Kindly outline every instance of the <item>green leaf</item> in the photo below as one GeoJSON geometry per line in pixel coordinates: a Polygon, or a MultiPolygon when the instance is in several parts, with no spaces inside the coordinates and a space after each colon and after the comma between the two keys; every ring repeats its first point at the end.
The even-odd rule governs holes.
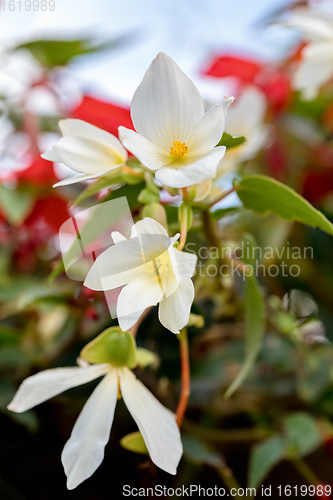
{"type": "Polygon", "coordinates": [[[19,226],[24,221],[31,211],[33,206],[34,202],[33,196],[29,192],[16,189],[9,189],[4,186],[0,184],[0,208],[8,222],[14,226],[19,226]]]}
{"type": "Polygon", "coordinates": [[[183,436],[182,440],[184,448],[184,454],[188,459],[190,461],[197,464],[205,464],[218,468],[223,467],[224,462],[221,456],[213,449],[200,440],[191,436],[183,436]]]}
{"type": "MultiPolygon", "coordinates": [[[[235,392],[248,375],[252,368],[261,346],[264,332],[265,316],[264,303],[262,295],[260,291],[259,285],[257,280],[253,273],[253,267],[251,273],[245,276],[245,295],[244,299],[245,307],[245,315],[246,327],[245,338],[246,344],[245,359],[240,371],[235,379],[226,392],[225,396],[230,397],[233,392],[235,392]]],[[[254,254],[251,250],[254,246],[252,239],[248,237],[247,242],[249,250],[250,250],[249,255],[254,254]]],[[[252,261],[247,263],[253,265],[252,261]]]]}
{"type": "Polygon", "coordinates": [[[301,457],[314,451],[321,444],[322,438],[317,424],[314,418],[310,414],[299,412],[286,417],[284,421],[284,426],[286,439],[290,453],[295,456],[301,457]]]}
{"type": "Polygon", "coordinates": [[[111,172],[107,175],[101,177],[97,180],[86,187],[81,194],[77,197],[72,206],[76,206],[86,199],[96,194],[101,190],[109,187],[113,185],[123,183],[123,180],[121,172],[121,168],[120,167],[111,172]]]}
{"type": "Polygon", "coordinates": [[[47,67],[64,66],[73,58],[84,54],[91,53],[107,49],[114,49],[121,45],[128,40],[129,35],[127,34],[113,40],[100,44],[95,44],[91,39],[63,40],[58,40],[44,39],[31,41],[17,46],[14,50],[26,49],[43,65],[47,67]]]}
{"type": "Polygon", "coordinates": [[[143,438],[140,432],[136,430],[136,432],[131,433],[123,437],[120,441],[121,446],[129,451],[136,453],[148,455],[148,451],[143,438]]]}
{"type": "Polygon", "coordinates": [[[270,438],[252,447],[249,464],[249,475],[248,486],[251,488],[258,488],[272,468],[284,458],[285,450],[285,443],[282,437],[277,435],[270,438]]]}
{"type": "Polygon", "coordinates": [[[260,175],[251,175],[243,178],[236,187],[236,192],[246,208],[253,210],[262,214],[273,213],[289,221],[298,221],[313,227],[317,227],[330,234],[333,235],[333,225],[322,213],[314,208],[311,204],[289,187],[271,178],[260,175]]]}
{"type": "Polygon", "coordinates": [[[243,136],[234,136],[225,132],[224,132],[222,137],[217,146],[224,146],[228,149],[239,146],[245,142],[246,142],[246,138],[243,136]]]}
{"type": "Polygon", "coordinates": [[[239,211],[240,207],[236,206],[232,207],[230,207],[218,209],[212,212],[212,217],[214,220],[218,220],[237,211],[239,211]]]}

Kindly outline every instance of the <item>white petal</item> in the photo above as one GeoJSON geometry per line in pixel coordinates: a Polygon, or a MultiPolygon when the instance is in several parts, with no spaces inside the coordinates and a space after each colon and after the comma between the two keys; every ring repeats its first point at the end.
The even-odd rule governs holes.
{"type": "Polygon", "coordinates": [[[89,123],[78,119],[67,119],[59,121],[59,127],[63,136],[75,136],[92,141],[102,145],[108,149],[114,150],[115,154],[120,157],[125,161],[127,160],[127,153],[118,139],[112,134],[89,123]]]}
{"type": "Polygon", "coordinates": [[[122,318],[144,310],[148,307],[156,305],[162,298],[164,294],[164,289],[162,283],[158,280],[155,271],[151,273],[143,273],[125,286],[121,291],[118,298],[117,307],[117,316],[120,324],[122,318]]]}
{"type": "Polygon", "coordinates": [[[75,136],[66,136],[59,140],[53,147],[56,153],[64,164],[76,171],[86,174],[100,174],[120,165],[124,162],[124,158],[116,154],[112,149],[108,149],[103,145],[87,139],[75,136]]]}
{"type": "Polygon", "coordinates": [[[177,277],[179,283],[182,283],[194,275],[197,261],[197,256],[191,253],[180,251],[172,247],[169,251],[173,269],[177,277]]]}
{"type": "Polygon", "coordinates": [[[145,218],[135,223],[134,226],[136,234],[152,234],[150,235],[159,234],[165,236],[168,238],[168,234],[164,227],[159,223],[155,220],[149,217],[145,217],[145,218]]]}
{"type": "Polygon", "coordinates": [[[257,88],[252,86],[249,86],[245,88],[240,96],[228,111],[225,128],[228,133],[235,135],[243,135],[247,138],[250,136],[254,128],[263,122],[267,107],[267,100],[263,92],[257,88]]]}
{"type": "Polygon", "coordinates": [[[208,179],[204,181],[203,181],[197,185],[196,186],[196,193],[194,201],[197,202],[203,201],[210,193],[212,189],[212,179],[208,179]]]}
{"type": "Polygon", "coordinates": [[[118,317],[119,328],[120,327],[122,331],[127,331],[135,325],[143,313],[145,309],[138,311],[137,311],[131,314],[125,315],[127,316],[118,317]]]}
{"type": "Polygon", "coordinates": [[[177,467],[183,452],[179,429],[176,423],[175,415],[163,406],[135,376],[129,369],[125,368],[120,371],[120,385],[122,396],[127,407],[138,427],[144,439],[152,461],[161,469],[175,476],[177,467]]]}
{"type": "Polygon", "coordinates": [[[102,462],[104,457],[104,449],[109,439],[112,424],[117,400],[118,388],[118,376],[116,370],[111,370],[98,385],[84,406],[75,424],[70,438],[65,445],[61,458],[67,478],[67,486],[69,490],[73,489],[92,475],[102,462]]]}
{"type": "Polygon", "coordinates": [[[166,186],[178,188],[187,187],[201,182],[209,178],[215,178],[217,166],[224,155],[226,150],[225,146],[221,146],[213,149],[206,154],[186,160],[179,164],[179,168],[175,168],[175,163],[171,166],[166,166],[158,170],[155,174],[156,178],[166,186]]]}
{"type": "Polygon", "coordinates": [[[247,161],[255,157],[258,152],[266,145],[273,133],[273,130],[269,124],[262,124],[257,126],[253,129],[251,134],[247,136],[247,141],[235,149],[234,155],[238,162],[247,161]]]}
{"type": "Polygon", "coordinates": [[[61,158],[59,156],[53,148],[52,148],[40,155],[43,159],[54,162],[61,162],[61,158]]]}
{"type": "Polygon", "coordinates": [[[94,290],[100,291],[113,289],[122,286],[138,276],[144,271],[144,266],[145,262],[143,258],[141,241],[138,237],[134,239],[119,241],[116,245],[112,246],[103,252],[96,260],[90,270],[84,282],[84,286],[94,290]]]}
{"type": "Polygon", "coordinates": [[[168,152],[174,141],[187,142],[193,134],[195,127],[204,114],[203,101],[197,88],[172,59],[163,53],[159,53],[150,66],[134,95],[131,105],[131,114],[134,127],[139,134],[147,138],[162,149],[168,152]]]}
{"type": "Polygon", "coordinates": [[[333,42],[328,42],[326,43],[320,43],[312,44],[304,48],[302,52],[303,60],[299,63],[294,76],[293,84],[295,89],[299,90],[318,87],[327,82],[333,75],[333,42]]]}
{"type": "Polygon", "coordinates": [[[127,238],[121,234],[121,233],[117,231],[113,231],[111,234],[112,239],[115,244],[121,242],[119,241],[123,241],[127,240],[127,238]]]}
{"type": "Polygon", "coordinates": [[[109,368],[109,365],[103,364],[97,364],[86,367],[57,368],[43,371],[24,380],[20,386],[12,401],[8,406],[8,410],[20,413],[26,411],[43,402],[69,389],[89,382],[105,374],[109,368]]]}
{"type": "Polygon", "coordinates": [[[117,169],[121,166],[120,165],[116,165],[103,172],[97,172],[93,174],[84,174],[70,177],[62,180],[53,185],[54,188],[57,187],[69,185],[80,182],[97,178],[97,177],[101,177],[108,174],[108,173],[117,169]]]}
{"type": "Polygon", "coordinates": [[[134,237],[127,240],[120,241],[115,245],[109,248],[98,257],[87,275],[84,285],[93,290],[107,290],[116,288],[124,285],[130,281],[145,273],[147,267],[152,259],[165,252],[169,239],[166,235],[158,234],[140,234],[139,232],[138,237],[134,237]]]}
{"type": "Polygon", "coordinates": [[[143,165],[152,170],[156,170],[165,164],[169,159],[169,154],[153,143],[145,137],[131,130],[122,126],[118,128],[119,136],[124,146],[135,156],[136,156],[143,165]]]}
{"type": "Polygon", "coordinates": [[[290,15],[286,20],[278,23],[289,28],[300,30],[307,39],[311,41],[321,41],[331,39],[333,38],[333,25],[325,11],[307,7],[301,8],[303,7],[292,10],[290,15]]]}
{"type": "Polygon", "coordinates": [[[171,295],[160,302],[159,307],[159,319],[163,326],[174,333],[179,333],[180,330],[188,324],[191,307],[194,297],[194,287],[190,278],[188,280],[180,284],[178,289],[171,295]]]}
{"type": "Polygon", "coordinates": [[[189,152],[192,156],[204,153],[214,148],[221,138],[225,127],[225,113],[221,104],[219,104],[210,108],[201,119],[198,124],[191,139],[188,144],[189,152]]]}

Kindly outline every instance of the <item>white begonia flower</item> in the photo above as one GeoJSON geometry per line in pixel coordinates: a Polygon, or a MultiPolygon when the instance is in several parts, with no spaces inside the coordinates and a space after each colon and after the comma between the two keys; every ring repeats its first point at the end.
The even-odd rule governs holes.
{"type": "Polygon", "coordinates": [[[85,404],[75,424],[70,438],[65,445],[61,458],[67,478],[67,489],[73,489],[93,474],[102,462],[104,457],[104,449],[109,439],[112,424],[119,390],[128,409],[135,421],[142,435],[152,461],[163,470],[174,475],[182,454],[182,445],[179,431],[174,414],[162,405],[143,384],[139,381],[128,367],[117,367],[107,363],[102,363],[89,365],[83,363],[78,367],[49,369],[32,376],[23,381],[12,401],[8,406],[9,410],[18,413],[24,412],[45,401],[69,389],[89,382],[103,376],[102,380],[95,389],[85,404]]]}
{"type": "Polygon", "coordinates": [[[113,135],[101,129],[82,120],[76,119],[67,119],[59,121],[59,127],[63,136],[52,148],[40,156],[45,159],[54,162],[62,162],[67,166],[80,173],[80,175],[65,179],[55,184],[54,187],[67,185],[82,181],[100,177],[121,166],[127,161],[128,156],[127,152],[117,138],[113,135]]]}
{"type": "Polygon", "coordinates": [[[138,158],[143,165],[154,171],[157,179],[166,186],[178,188],[186,187],[216,176],[216,169],[225,152],[225,146],[214,147],[220,140],[224,131],[226,110],[233,98],[225,98],[223,103],[215,105],[205,113],[203,101],[197,88],[172,59],[163,53],[159,53],[151,64],[133,97],[131,105],[131,116],[136,132],[123,127],[119,127],[119,137],[126,148],[138,158]]]}
{"type": "Polygon", "coordinates": [[[302,59],[299,63],[296,69],[293,80],[293,87],[297,90],[301,90],[314,97],[319,87],[333,77],[333,17],[327,12],[321,11],[318,9],[302,7],[292,10],[289,16],[286,20],[279,23],[286,27],[299,30],[302,34],[305,40],[309,42],[302,50],[301,55],[302,59]]]}
{"type": "Polygon", "coordinates": [[[226,154],[218,169],[219,174],[234,170],[240,162],[247,161],[253,158],[266,144],[269,138],[270,127],[263,123],[267,108],[267,101],[263,92],[257,88],[252,86],[247,86],[243,91],[229,111],[226,121],[226,132],[238,136],[244,136],[247,141],[236,147],[227,150],[226,154]]]}
{"type": "Polygon", "coordinates": [[[163,226],[153,219],[147,217],[133,225],[131,238],[127,239],[119,233],[113,232],[112,237],[115,244],[102,253],[95,261],[86,278],[84,285],[92,290],[105,291],[124,286],[118,295],[116,311],[120,328],[125,331],[131,328],[137,321],[146,308],[159,304],[159,319],[163,326],[174,333],[178,333],[188,322],[191,307],[194,297],[194,288],[191,278],[195,271],[197,258],[195,254],[178,251],[173,245],[180,235],[170,238],[163,226]]]}

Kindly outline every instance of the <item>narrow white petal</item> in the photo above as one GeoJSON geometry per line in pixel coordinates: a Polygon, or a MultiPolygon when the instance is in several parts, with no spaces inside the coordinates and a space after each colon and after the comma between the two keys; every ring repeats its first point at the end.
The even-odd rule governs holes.
{"type": "Polygon", "coordinates": [[[156,305],[162,298],[164,294],[164,288],[162,283],[157,278],[156,272],[152,268],[152,272],[144,273],[139,276],[125,286],[121,291],[118,298],[117,307],[117,315],[119,322],[121,317],[122,318],[144,310],[148,307],[156,305]]]}
{"type": "Polygon", "coordinates": [[[165,164],[169,159],[168,153],[164,151],[145,137],[131,130],[122,126],[118,128],[119,136],[124,146],[135,156],[136,156],[143,165],[152,170],[156,170],[165,164]]]}
{"type": "Polygon", "coordinates": [[[209,178],[215,178],[217,166],[224,155],[226,150],[225,146],[221,146],[215,148],[207,153],[207,154],[192,158],[190,158],[179,164],[178,168],[175,167],[175,163],[169,166],[165,166],[157,171],[155,174],[156,178],[166,186],[178,188],[187,187],[201,182],[209,178]]]}
{"type": "Polygon", "coordinates": [[[221,104],[219,104],[210,108],[201,119],[197,125],[193,135],[188,144],[189,152],[193,156],[205,153],[215,147],[222,137],[225,126],[225,113],[221,104]]]}
{"type": "Polygon", "coordinates": [[[53,147],[62,162],[72,169],[85,174],[100,174],[112,169],[112,167],[118,166],[124,162],[124,158],[116,154],[113,150],[105,148],[102,144],[83,138],[75,136],[65,136],[56,143],[53,147]]]}
{"type": "Polygon", "coordinates": [[[162,300],[159,305],[159,319],[163,326],[174,333],[180,333],[178,332],[188,324],[191,307],[194,297],[194,286],[191,279],[188,280],[180,284],[177,290],[171,295],[162,300]]]}
{"type": "Polygon", "coordinates": [[[159,53],[157,57],[153,60],[142,81],[134,94],[131,106],[131,114],[134,127],[139,134],[147,138],[163,150],[169,152],[174,141],[187,142],[191,137],[197,124],[204,114],[203,101],[197,88],[172,59],[163,53],[159,53]]]}
{"type": "Polygon", "coordinates": [[[65,445],[61,458],[67,478],[67,486],[70,490],[75,488],[81,483],[92,475],[102,462],[104,457],[104,449],[109,439],[112,424],[117,400],[118,388],[118,376],[116,370],[111,370],[98,385],[84,406],[75,424],[70,438],[65,445]]]}
{"type": "Polygon", "coordinates": [[[180,251],[174,248],[170,248],[169,251],[173,269],[177,277],[179,283],[182,283],[194,275],[197,261],[197,256],[191,253],[180,251]]]}
{"type": "Polygon", "coordinates": [[[177,467],[183,451],[180,434],[174,414],[163,406],[139,380],[135,376],[129,369],[125,368],[120,371],[120,386],[123,399],[128,409],[136,423],[144,439],[152,461],[161,469],[175,476],[177,467]]]}
{"type": "Polygon", "coordinates": [[[127,153],[118,139],[114,135],[87,122],[77,119],[66,119],[59,122],[59,127],[63,136],[75,136],[92,141],[102,145],[106,148],[114,151],[116,155],[123,158],[123,162],[127,160],[127,153]]]}
{"type": "Polygon", "coordinates": [[[69,389],[89,382],[105,374],[110,367],[105,364],[97,364],[85,367],[57,368],[43,371],[24,380],[20,386],[8,408],[11,411],[19,413],[26,411],[43,402],[69,389]]]}

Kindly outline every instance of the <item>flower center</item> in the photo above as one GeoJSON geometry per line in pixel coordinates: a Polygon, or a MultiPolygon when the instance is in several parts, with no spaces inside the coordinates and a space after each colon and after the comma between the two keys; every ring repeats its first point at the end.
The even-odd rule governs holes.
{"type": "Polygon", "coordinates": [[[168,267],[169,259],[165,251],[165,253],[161,255],[155,259],[150,261],[145,271],[145,273],[154,273],[157,275],[152,279],[155,281],[160,281],[160,276],[163,274],[167,273],[169,268],[168,267]]]}
{"type": "Polygon", "coordinates": [[[170,155],[179,156],[177,157],[182,157],[188,152],[188,148],[186,145],[186,143],[182,143],[179,141],[175,141],[174,143],[173,141],[173,146],[170,147],[170,155]]]}

